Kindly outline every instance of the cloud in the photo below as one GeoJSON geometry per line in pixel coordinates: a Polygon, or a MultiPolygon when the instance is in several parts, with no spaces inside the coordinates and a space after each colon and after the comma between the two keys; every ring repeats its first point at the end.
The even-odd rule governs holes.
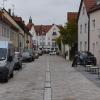
{"type": "MultiPolygon", "coordinates": [[[[12,4],[16,5],[15,6],[15,14],[23,17],[23,19],[27,22],[29,17],[32,16],[33,20],[34,23],[39,24],[52,24],[50,23],[64,24],[66,22],[67,16],[67,12],[72,11],[78,11],[80,0],[9,0],[6,2],[5,3],[7,10],[8,8],[12,8],[12,4]]],[[[1,1],[2,3],[2,0],[1,1]]]]}

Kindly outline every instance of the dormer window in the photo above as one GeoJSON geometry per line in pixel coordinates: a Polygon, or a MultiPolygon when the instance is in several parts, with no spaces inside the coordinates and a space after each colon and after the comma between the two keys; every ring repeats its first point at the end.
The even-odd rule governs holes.
{"type": "Polygon", "coordinates": [[[85,7],[83,7],[83,14],[82,12],[83,16],[85,12],[85,7]]]}
{"type": "Polygon", "coordinates": [[[58,34],[55,32],[54,31],[52,35],[53,35],[53,36],[58,34]]]}

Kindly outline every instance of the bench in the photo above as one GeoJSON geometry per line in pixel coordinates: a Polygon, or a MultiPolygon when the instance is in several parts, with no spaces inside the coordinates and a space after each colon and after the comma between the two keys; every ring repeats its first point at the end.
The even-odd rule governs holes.
{"type": "Polygon", "coordinates": [[[90,67],[90,72],[94,73],[98,73],[99,75],[98,71],[99,73],[99,67],[95,66],[91,66],[93,67],[90,67]]]}
{"type": "Polygon", "coordinates": [[[94,65],[85,65],[85,71],[89,72],[90,70],[90,68],[94,65]]]}

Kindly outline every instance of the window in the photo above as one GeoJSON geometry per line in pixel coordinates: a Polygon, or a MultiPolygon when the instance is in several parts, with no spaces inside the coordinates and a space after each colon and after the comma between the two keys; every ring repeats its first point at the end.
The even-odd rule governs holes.
{"type": "Polygon", "coordinates": [[[0,60],[5,60],[7,55],[7,49],[3,48],[0,48],[0,60]]]}
{"type": "Polygon", "coordinates": [[[87,42],[85,40],[84,47],[85,52],[87,49],[87,42]]]}
{"type": "Polygon", "coordinates": [[[85,24],[85,27],[84,32],[87,33],[87,24],[85,24]]]}
{"type": "Polygon", "coordinates": [[[93,55],[95,52],[95,43],[91,44],[93,45],[93,55]]]}
{"type": "Polygon", "coordinates": [[[95,27],[95,20],[96,19],[92,20],[93,26],[94,29],[95,27]]]}
{"type": "Polygon", "coordinates": [[[2,25],[2,35],[4,38],[4,27],[2,25]]]}
{"type": "Polygon", "coordinates": [[[80,41],[80,51],[82,51],[82,41],[80,41]]]}
{"type": "Polygon", "coordinates": [[[54,31],[52,35],[57,35],[56,31],[55,33],[54,31]]]}
{"type": "Polygon", "coordinates": [[[49,47],[50,46],[50,42],[48,42],[49,47]]]}
{"type": "Polygon", "coordinates": [[[43,47],[45,44],[45,42],[43,42],[43,47]]]}
{"type": "Polygon", "coordinates": [[[80,35],[82,32],[82,25],[80,25],[80,35]]]}
{"type": "Polygon", "coordinates": [[[50,38],[47,39],[50,40],[50,38]]]}
{"type": "Polygon", "coordinates": [[[83,7],[83,14],[82,12],[83,16],[85,12],[85,7],[83,7]]]}
{"type": "Polygon", "coordinates": [[[40,42],[40,45],[42,45],[42,42],[40,42]]]}
{"type": "Polygon", "coordinates": [[[7,29],[7,36],[9,39],[9,29],[7,29]]]}

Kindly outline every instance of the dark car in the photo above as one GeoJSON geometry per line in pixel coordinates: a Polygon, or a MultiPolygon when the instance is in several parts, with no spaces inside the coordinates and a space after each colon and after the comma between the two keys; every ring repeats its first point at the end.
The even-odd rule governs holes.
{"type": "Polygon", "coordinates": [[[85,51],[80,51],[82,52],[78,52],[77,55],[78,55],[77,59],[77,63],[83,65],[89,64],[94,65],[96,65],[97,61],[96,63],[96,58],[91,52],[85,51]]]}
{"type": "Polygon", "coordinates": [[[22,60],[25,61],[34,61],[34,54],[32,49],[26,49],[28,50],[24,50],[24,52],[22,54],[22,60]]]}
{"type": "Polygon", "coordinates": [[[15,52],[15,59],[14,70],[18,70],[22,69],[22,56],[20,52],[15,52]]]}

